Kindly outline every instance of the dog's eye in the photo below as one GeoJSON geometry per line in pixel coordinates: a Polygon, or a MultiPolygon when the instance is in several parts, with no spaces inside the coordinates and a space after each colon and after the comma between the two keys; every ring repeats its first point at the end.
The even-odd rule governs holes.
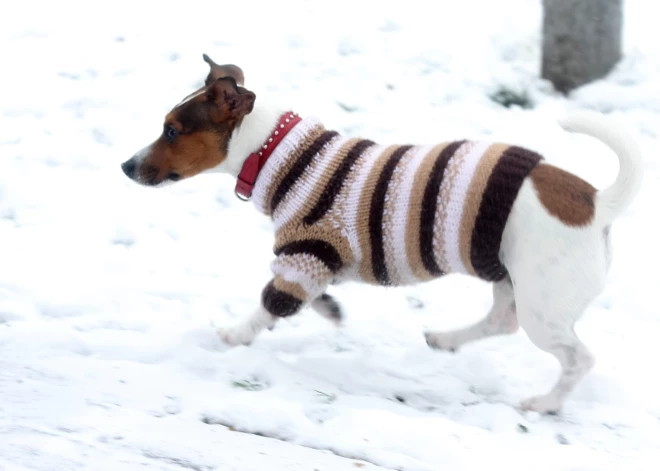
{"type": "Polygon", "coordinates": [[[177,130],[173,127],[169,125],[165,127],[165,135],[168,140],[170,143],[174,141],[178,135],[179,134],[177,130]]]}

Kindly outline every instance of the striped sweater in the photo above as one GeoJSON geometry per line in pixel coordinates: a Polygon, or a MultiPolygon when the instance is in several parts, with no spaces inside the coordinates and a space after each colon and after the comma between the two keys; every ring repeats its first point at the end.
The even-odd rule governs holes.
{"type": "Polygon", "coordinates": [[[502,280],[507,274],[499,258],[500,242],[509,213],[524,179],[541,160],[539,155],[523,148],[495,143],[458,141],[429,146],[392,145],[384,147],[366,139],[341,137],[337,132],[327,130],[315,118],[306,118],[295,126],[275,149],[257,179],[252,198],[259,210],[272,217],[276,230],[275,253],[277,257],[272,266],[275,277],[262,294],[263,306],[272,314],[282,316],[293,314],[304,304],[321,295],[330,282],[349,279],[390,286],[414,284],[452,272],[471,274],[490,281],[502,280]]]}

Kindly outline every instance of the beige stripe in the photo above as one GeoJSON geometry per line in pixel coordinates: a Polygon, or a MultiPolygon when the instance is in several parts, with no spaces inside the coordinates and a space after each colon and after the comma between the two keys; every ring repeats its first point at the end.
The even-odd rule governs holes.
{"type": "Polygon", "coordinates": [[[273,282],[274,287],[278,290],[286,293],[291,295],[295,297],[303,302],[309,301],[309,295],[302,286],[298,283],[287,281],[283,277],[279,276],[275,276],[273,282]]]}
{"type": "Polygon", "coordinates": [[[472,234],[485,189],[493,169],[499,160],[502,154],[510,146],[503,144],[494,144],[488,147],[488,148],[479,161],[465,198],[460,226],[460,239],[459,243],[461,259],[469,274],[477,275],[471,263],[471,246],[472,234]]]}
{"type": "Polygon", "coordinates": [[[438,145],[431,149],[421,164],[415,175],[412,190],[410,197],[410,204],[408,214],[406,232],[406,249],[409,265],[415,277],[421,280],[428,280],[434,277],[425,268],[421,259],[420,246],[420,226],[423,198],[430,174],[435,163],[442,150],[449,145],[449,142],[438,145]]]}
{"type": "Polygon", "coordinates": [[[304,141],[300,142],[300,143],[291,154],[283,163],[270,181],[268,186],[265,192],[264,205],[268,213],[270,213],[270,207],[273,196],[282,181],[286,176],[305,150],[322,134],[326,131],[322,126],[318,126],[309,132],[304,141]]]}
{"type": "Polygon", "coordinates": [[[370,283],[378,283],[374,276],[371,257],[371,248],[369,226],[369,220],[371,204],[374,192],[381,173],[384,167],[394,151],[402,146],[399,145],[393,145],[386,148],[378,157],[361,192],[358,207],[356,225],[358,238],[362,256],[360,263],[359,272],[361,279],[370,283]]]}
{"type": "Polygon", "coordinates": [[[446,246],[444,225],[447,224],[447,213],[450,196],[466,157],[474,146],[474,142],[466,142],[458,148],[449,161],[444,174],[439,193],[434,224],[434,236],[433,243],[434,255],[441,270],[446,273],[452,272],[447,256],[448,247],[446,246]]]}

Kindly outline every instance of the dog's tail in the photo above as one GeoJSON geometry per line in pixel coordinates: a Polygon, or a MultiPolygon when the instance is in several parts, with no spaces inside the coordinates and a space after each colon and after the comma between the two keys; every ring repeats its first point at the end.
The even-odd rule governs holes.
{"type": "Polygon", "coordinates": [[[641,152],[632,135],[623,124],[611,117],[607,117],[597,112],[580,111],[572,113],[559,120],[560,126],[567,131],[585,134],[598,139],[611,148],[618,157],[620,166],[618,174],[613,184],[597,193],[596,200],[596,220],[603,226],[607,225],[614,221],[633,201],[641,187],[643,173],[641,152]]]}

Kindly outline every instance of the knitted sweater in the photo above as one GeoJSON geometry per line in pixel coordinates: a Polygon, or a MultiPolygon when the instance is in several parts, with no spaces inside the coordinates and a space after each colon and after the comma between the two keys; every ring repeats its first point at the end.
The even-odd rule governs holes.
{"type": "Polygon", "coordinates": [[[490,281],[502,280],[507,274],[499,258],[500,241],[512,206],[524,179],[541,159],[539,155],[523,148],[495,143],[464,141],[447,142],[432,146],[380,145],[366,139],[341,137],[337,132],[327,130],[315,118],[306,118],[296,125],[275,149],[257,179],[252,198],[259,210],[272,217],[276,230],[275,253],[277,257],[272,266],[275,277],[263,292],[263,304],[273,315],[288,315],[323,292],[328,284],[336,280],[349,279],[384,285],[405,285],[427,280],[452,272],[471,274],[490,281]]]}

